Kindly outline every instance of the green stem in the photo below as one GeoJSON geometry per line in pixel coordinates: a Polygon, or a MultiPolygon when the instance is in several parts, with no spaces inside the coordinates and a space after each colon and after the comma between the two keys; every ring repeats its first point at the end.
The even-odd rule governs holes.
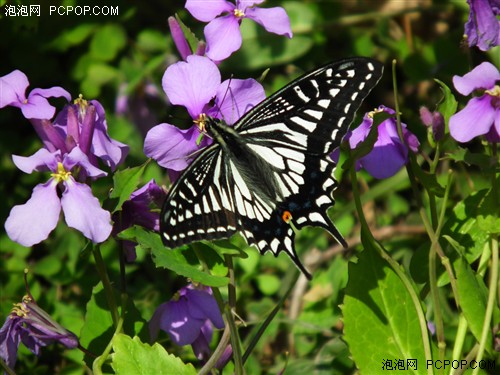
{"type": "MultiPolygon", "coordinates": [[[[435,216],[434,225],[436,227],[436,231],[433,237],[429,255],[429,283],[434,309],[434,322],[436,326],[436,335],[438,343],[439,360],[444,361],[445,357],[446,345],[441,306],[439,295],[439,290],[437,284],[436,256],[438,252],[439,239],[441,230],[444,224],[445,218],[445,213],[451,185],[452,179],[452,175],[449,171],[446,188],[442,203],[441,212],[438,220],[435,210],[433,216],[435,216]]],[[[429,197],[432,198],[430,204],[435,207],[435,200],[434,195],[429,193],[429,197]]],[[[443,373],[444,369],[440,369],[440,373],[443,373]]]]}
{"type": "MultiPolygon", "coordinates": [[[[452,356],[452,361],[460,361],[462,357],[462,351],[464,342],[466,337],[468,324],[465,317],[462,312],[459,317],[459,321],[457,331],[456,337],[453,349],[452,356]]],[[[453,369],[450,369],[450,375],[455,373],[453,369]]]]}
{"type": "Polygon", "coordinates": [[[231,335],[230,339],[233,352],[233,356],[235,367],[235,373],[238,375],[244,374],[241,346],[238,332],[235,320],[234,319],[234,312],[236,308],[236,291],[233,258],[229,255],[223,255],[228,269],[229,276],[228,293],[228,307],[224,311],[227,323],[229,326],[231,335]]]}
{"type": "Polygon", "coordinates": [[[94,244],[92,250],[94,257],[97,270],[102,283],[112,318],[114,324],[116,327],[118,320],[119,316],[117,306],[113,289],[107,273],[106,266],[101,253],[99,244],[94,244]]]}
{"type": "Polygon", "coordinates": [[[212,355],[198,373],[198,375],[205,375],[210,373],[212,369],[216,366],[217,362],[224,352],[227,346],[230,341],[230,330],[228,325],[224,330],[221,338],[217,347],[212,355]]]}
{"type": "MultiPolygon", "coordinates": [[[[408,292],[413,303],[419,320],[419,324],[421,331],[425,356],[427,361],[432,361],[432,354],[430,342],[428,334],[427,323],[424,312],[416,291],[410,280],[403,271],[401,271],[399,264],[390,257],[383,248],[372,236],[365,218],[361,203],[356,174],[353,164],[350,169],[350,174],[352,183],[353,195],[361,226],[362,236],[371,243],[381,257],[386,260],[393,270],[398,276],[403,283],[408,292]]],[[[427,372],[429,375],[433,375],[433,367],[428,365],[427,372]]]]}
{"type": "MultiPolygon", "coordinates": [[[[482,360],[484,353],[488,336],[490,332],[491,322],[496,297],[498,282],[499,249],[498,242],[498,238],[496,235],[492,235],[491,240],[491,253],[492,255],[490,271],[490,278],[488,298],[485,315],[482,332],[479,344],[479,348],[476,357],[476,362],[478,363],[482,360]]],[[[473,370],[473,375],[479,374],[479,365],[473,370]]]]}
{"type": "MultiPolygon", "coordinates": [[[[102,367],[105,362],[107,359],[112,349],[113,343],[113,339],[111,339],[101,356],[97,357],[94,361],[92,366],[93,374],[96,375],[102,375],[102,367]]],[[[121,332],[123,326],[123,322],[124,322],[123,316],[120,316],[117,322],[115,331],[113,337],[117,334],[121,332]]]]}

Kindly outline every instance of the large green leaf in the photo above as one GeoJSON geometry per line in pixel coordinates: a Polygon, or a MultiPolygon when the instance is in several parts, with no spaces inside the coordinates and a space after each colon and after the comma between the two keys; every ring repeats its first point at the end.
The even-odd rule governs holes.
{"type": "MultiPolygon", "coordinates": [[[[362,374],[382,374],[386,372],[382,367],[384,361],[399,359],[416,359],[419,367],[426,363],[423,344],[423,340],[416,309],[406,288],[398,276],[374,250],[366,248],[359,256],[358,262],[349,264],[349,280],[345,291],[344,304],[342,308],[344,320],[344,337],[348,344],[354,361],[362,374]]],[[[417,371],[410,370],[404,371],[398,371],[398,374],[421,374],[422,368],[417,371]]]]}
{"type": "Polygon", "coordinates": [[[114,353],[111,356],[111,365],[117,375],[138,374],[165,374],[194,375],[197,373],[192,364],[184,364],[181,359],[169,353],[160,345],[156,343],[152,346],[143,342],[137,337],[132,338],[123,334],[114,335],[113,342],[113,349],[114,353]]]}

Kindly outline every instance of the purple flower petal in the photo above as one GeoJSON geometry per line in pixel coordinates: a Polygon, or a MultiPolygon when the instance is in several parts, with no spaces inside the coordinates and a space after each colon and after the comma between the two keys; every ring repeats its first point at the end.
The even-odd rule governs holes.
{"type": "Polygon", "coordinates": [[[266,0],[238,0],[236,1],[237,7],[238,9],[246,11],[247,9],[248,8],[262,3],[266,0]]]}
{"type": "Polygon", "coordinates": [[[24,73],[19,70],[14,70],[14,71],[0,78],[0,108],[10,105],[20,107],[26,99],[25,92],[29,85],[29,82],[27,77],[24,73]]]}
{"type": "Polygon", "coordinates": [[[91,151],[95,156],[99,158],[109,167],[114,171],[118,165],[120,165],[125,159],[129,150],[128,146],[109,137],[108,132],[104,109],[98,101],[92,99],[91,104],[95,106],[96,110],[96,117],[95,128],[92,140],[92,147],[91,151]]]}
{"type": "Polygon", "coordinates": [[[209,345],[211,341],[213,329],[211,324],[207,319],[201,328],[200,333],[196,339],[191,343],[193,350],[197,359],[205,363],[209,358],[211,354],[210,345],[209,345]]]}
{"type": "Polygon", "coordinates": [[[180,25],[175,17],[168,17],[168,22],[171,35],[175,45],[182,59],[182,60],[186,60],[188,56],[192,54],[192,52],[180,25]]]}
{"type": "Polygon", "coordinates": [[[20,329],[21,321],[18,319],[14,318],[10,315],[8,315],[4,324],[0,330],[0,358],[2,358],[9,368],[14,369],[15,364],[17,360],[17,354],[20,341],[21,337],[18,333],[20,329]]]}
{"type": "Polygon", "coordinates": [[[153,127],[147,134],[144,143],[144,152],[147,156],[156,160],[160,166],[178,171],[185,169],[188,166],[194,152],[200,148],[195,143],[200,134],[196,126],[186,130],[182,130],[170,124],[165,123],[153,127]]]}
{"type": "Polygon", "coordinates": [[[21,106],[21,110],[23,115],[26,119],[50,119],[54,116],[56,109],[50,104],[46,98],[37,95],[33,96],[30,96],[27,102],[21,106]]]}
{"type": "Polygon", "coordinates": [[[289,37],[287,38],[292,38],[293,35],[291,30],[289,17],[284,9],[280,7],[268,8],[262,8],[254,7],[252,8],[248,8],[245,12],[246,17],[253,20],[263,26],[267,31],[280,35],[285,35],[289,37]]]}
{"type": "Polygon", "coordinates": [[[483,63],[474,68],[473,70],[461,77],[459,76],[453,76],[453,82],[455,87],[457,91],[464,95],[468,95],[475,90],[480,88],[489,89],[494,88],[496,81],[500,80],[500,73],[495,66],[488,62],[483,62],[483,63]]]}
{"type": "Polygon", "coordinates": [[[451,136],[456,140],[460,142],[467,142],[476,137],[488,133],[495,120],[495,109],[493,108],[491,103],[492,97],[488,95],[484,95],[479,98],[472,98],[462,110],[450,117],[449,126],[451,136]]]}
{"type": "Polygon", "coordinates": [[[192,16],[199,20],[203,22],[208,22],[212,20],[219,15],[224,12],[231,12],[235,9],[235,5],[228,1],[222,0],[212,0],[208,1],[204,0],[203,1],[197,0],[187,0],[185,6],[186,9],[190,12],[192,16]]]}
{"type": "Polygon", "coordinates": [[[46,239],[52,230],[56,227],[59,217],[61,206],[59,198],[56,189],[57,184],[54,179],[50,179],[47,183],[35,186],[31,197],[24,205],[17,205],[13,207],[5,223],[5,228],[7,233],[12,240],[19,243],[24,246],[29,247],[46,239]]]}
{"type": "Polygon", "coordinates": [[[214,297],[206,290],[188,289],[186,297],[189,299],[189,314],[195,318],[204,320],[209,319],[215,327],[220,329],[224,328],[224,322],[220,310],[214,297]]]}
{"type": "Polygon", "coordinates": [[[82,167],[86,171],[87,175],[91,177],[98,178],[103,177],[107,175],[107,173],[103,171],[91,164],[88,158],[79,148],[80,147],[75,147],[70,153],[64,156],[63,161],[63,165],[66,170],[70,170],[76,165],[82,167]]]}
{"type": "Polygon", "coordinates": [[[57,86],[56,87],[52,87],[47,89],[36,88],[31,91],[28,97],[28,101],[29,99],[30,101],[32,96],[40,96],[45,98],[56,97],[63,97],[69,102],[71,101],[71,97],[70,93],[61,87],[57,86]]]}
{"type": "Polygon", "coordinates": [[[181,297],[178,301],[171,301],[164,304],[163,311],[160,320],[160,328],[169,334],[170,338],[178,345],[182,346],[193,343],[200,333],[200,330],[203,325],[205,320],[202,320],[194,318],[188,314],[188,306],[189,302],[185,297],[181,297]]]}
{"type": "Polygon", "coordinates": [[[62,195],[61,202],[62,208],[65,216],[65,220],[68,226],[76,229],[84,234],[84,236],[96,243],[104,242],[108,238],[111,233],[112,228],[111,221],[111,216],[109,212],[101,208],[99,201],[92,195],[92,191],[88,185],[76,182],[71,176],[64,184],[66,188],[62,195]]]}
{"type": "Polygon", "coordinates": [[[486,0],[468,0],[470,11],[468,20],[465,26],[465,33],[468,38],[469,47],[476,46],[483,51],[486,51],[500,43],[500,22],[495,15],[499,13],[498,4],[492,9],[490,1],[486,0]]]}
{"type": "Polygon", "coordinates": [[[218,110],[219,109],[223,119],[229,124],[233,124],[252,108],[266,98],[264,89],[260,83],[253,79],[248,79],[244,80],[238,79],[231,79],[223,82],[219,87],[217,91],[216,102],[218,110]],[[230,88],[228,88],[230,83],[230,88]]]}
{"type": "Polygon", "coordinates": [[[234,15],[226,15],[228,16],[219,17],[211,21],[204,29],[204,33],[207,44],[206,55],[215,61],[220,61],[225,59],[240,48],[242,43],[242,38],[240,30],[239,21],[234,15]]]}
{"type": "Polygon", "coordinates": [[[407,149],[401,142],[397,133],[396,125],[393,119],[389,119],[380,124],[378,128],[378,138],[371,152],[360,160],[362,166],[374,177],[380,179],[391,177],[407,162],[407,149]]]}
{"type": "Polygon", "coordinates": [[[19,169],[26,173],[30,174],[34,171],[56,171],[58,159],[60,159],[60,151],[50,152],[46,149],[42,148],[32,155],[28,157],[25,157],[16,155],[12,155],[13,162],[19,169]]]}
{"type": "Polygon", "coordinates": [[[168,67],[163,77],[162,82],[164,90],[172,104],[185,106],[193,119],[196,119],[202,112],[205,106],[215,95],[221,80],[220,72],[214,62],[207,58],[200,56],[192,55],[187,57],[187,62],[178,62],[168,67]]]}

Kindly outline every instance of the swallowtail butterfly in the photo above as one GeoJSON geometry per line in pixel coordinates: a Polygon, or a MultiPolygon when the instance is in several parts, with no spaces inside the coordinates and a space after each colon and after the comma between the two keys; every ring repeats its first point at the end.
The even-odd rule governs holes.
{"type": "Polygon", "coordinates": [[[197,241],[227,238],[238,232],[262,253],[270,251],[276,256],[282,251],[286,252],[297,266],[308,278],[312,277],[302,264],[295,251],[293,226],[299,229],[305,226],[319,226],[329,231],[338,242],[346,246],[345,241],[327,215],[327,209],[334,204],[332,193],[338,184],[332,175],[336,165],[329,156],[341,143],[359,106],[382,76],[383,68],[381,63],[372,59],[357,57],[330,63],[298,78],[251,109],[232,127],[217,119],[207,117],[203,125],[206,132],[215,142],[201,152],[181,175],[170,190],[162,209],[160,223],[162,240],[167,247],[174,248],[197,241]]]}

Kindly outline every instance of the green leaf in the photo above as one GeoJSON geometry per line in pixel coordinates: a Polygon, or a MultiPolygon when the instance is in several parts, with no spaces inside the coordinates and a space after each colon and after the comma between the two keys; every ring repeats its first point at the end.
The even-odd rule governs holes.
{"type": "Polygon", "coordinates": [[[131,194],[135,191],[144,172],[145,168],[149,162],[149,160],[139,166],[115,172],[113,176],[114,187],[110,194],[110,198],[117,198],[118,202],[113,212],[120,210],[124,202],[128,200],[131,194]]]}
{"type": "Polygon", "coordinates": [[[161,267],[171,270],[179,275],[190,279],[194,282],[198,282],[204,285],[214,287],[220,287],[228,284],[228,278],[226,277],[211,275],[200,270],[198,264],[193,264],[192,260],[187,258],[189,253],[186,247],[183,247],[172,250],[166,248],[163,244],[160,237],[157,233],[150,232],[141,227],[135,226],[122,231],[118,236],[122,239],[131,240],[137,242],[139,247],[144,251],[150,250],[153,256],[153,260],[157,267],[161,267]]]}
{"type": "Polygon", "coordinates": [[[137,37],[137,46],[143,50],[149,52],[165,51],[167,44],[165,34],[157,30],[149,29],[141,31],[137,37]]]}
{"type": "Polygon", "coordinates": [[[475,165],[481,167],[483,172],[490,170],[496,167],[497,161],[495,157],[489,156],[483,153],[473,153],[469,150],[462,148],[458,146],[454,146],[451,153],[447,153],[447,157],[456,162],[462,162],[468,165],[475,165]]]}
{"type": "Polygon", "coordinates": [[[101,86],[110,82],[114,80],[118,75],[118,70],[110,65],[95,62],[91,62],[87,69],[87,73],[84,78],[81,84],[81,89],[85,96],[90,97],[95,97],[100,94],[101,86]]]}
{"type": "Polygon", "coordinates": [[[118,53],[126,44],[127,38],[126,33],[123,27],[117,24],[108,24],[96,31],[90,43],[90,54],[94,59],[102,61],[111,61],[116,57],[118,53]]]}
{"type": "Polygon", "coordinates": [[[457,108],[457,102],[449,87],[444,83],[438,79],[434,79],[441,87],[444,95],[443,99],[438,106],[438,110],[443,116],[445,121],[446,127],[446,133],[449,133],[448,125],[450,117],[456,112],[457,108]]]}
{"type": "Polygon", "coordinates": [[[138,337],[130,337],[123,334],[116,334],[113,339],[113,349],[114,353],[111,356],[111,365],[117,375],[138,374],[166,374],[195,375],[197,372],[193,365],[183,363],[181,359],[167,352],[160,344],[156,343],[152,346],[146,343],[142,343],[138,337]]]}
{"type": "Polygon", "coordinates": [[[423,185],[437,197],[443,197],[445,190],[443,186],[441,186],[437,180],[437,174],[432,174],[425,171],[420,166],[417,162],[415,157],[409,157],[409,158],[412,169],[415,175],[419,180],[422,185],[423,185]]]}
{"type": "Polygon", "coordinates": [[[189,28],[185,25],[177,14],[175,14],[175,18],[179,24],[188,43],[190,48],[192,52],[196,51],[200,42],[199,40],[191,30],[190,28],[189,28]]]}
{"type": "MultiPolygon", "coordinates": [[[[478,218],[482,213],[482,203],[488,194],[488,190],[482,190],[472,194],[464,200],[458,203],[454,208],[443,228],[442,235],[447,235],[464,247],[465,257],[470,264],[479,258],[483,252],[485,243],[489,240],[489,234],[482,228],[478,224],[478,218]]],[[[493,205],[492,209],[496,208],[493,205]]]]}
{"type": "MultiPolygon", "coordinates": [[[[80,336],[80,344],[92,353],[101,354],[112,339],[115,329],[104,291],[101,282],[93,289],[91,298],[86,307],[85,322],[82,328],[80,336]]],[[[132,300],[127,299],[124,328],[124,332],[134,335],[139,335],[143,337],[148,334],[145,331],[146,326],[138,311],[135,307],[132,300]]],[[[90,369],[95,358],[85,354],[85,361],[90,369]]],[[[119,306],[120,293],[115,291],[114,296],[119,306]]]]}
{"type": "MultiPolygon", "coordinates": [[[[460,306],[462,311],[475,338],[479,341],[482,333],[482,329],[486,310],[487,294],[487,288],[482,279],[478,277],[472,269],[467,261],[461,254],[464,254],[463,247],[449,236],[443,236],[460,255],[453,262],[454,273],[456,278],[456,282],[460,306]]],[[[492,351],[492,341],[491,330],[489,330],[486,342],[486,349],[490,354],[492,351]]]]}
{"type": "MultiPolygon", "coordinates": [[[[416,359],[418,363],[425,363],[425,357],[421,329],[416,309],[406,288],[398,276],[377,253],[374,249],[367,248],[359,254],[358,262],[349,264],[349,280],[346,288],[343,308],[344,326],[344,337],[348,344],[353,358],[361,373],[382,373],[382,364],[384,360],[397,358],[408,359],[416,359]]],[[[410,373],[420,373],[408,371],[397,374],[410,373]]]]}
{"type": "Polygon", "coordinates": [[[256,281],[259,289],[263,294],[268,296],[273,295],[278,292],[280,288],[282,283],[280,279],[275,275],[269,274],[262,274],[256,276],[256,281]]]}
{"type": "Polygon", "coordinates": [[[71,47],[79,45],[87,39],[98,26],[95,24],[84,23],[78,25],[72,29],[62,31],[57,38],[54,39],[49,45],[50,48],[63,52],[67,50],[71,47]]]}

